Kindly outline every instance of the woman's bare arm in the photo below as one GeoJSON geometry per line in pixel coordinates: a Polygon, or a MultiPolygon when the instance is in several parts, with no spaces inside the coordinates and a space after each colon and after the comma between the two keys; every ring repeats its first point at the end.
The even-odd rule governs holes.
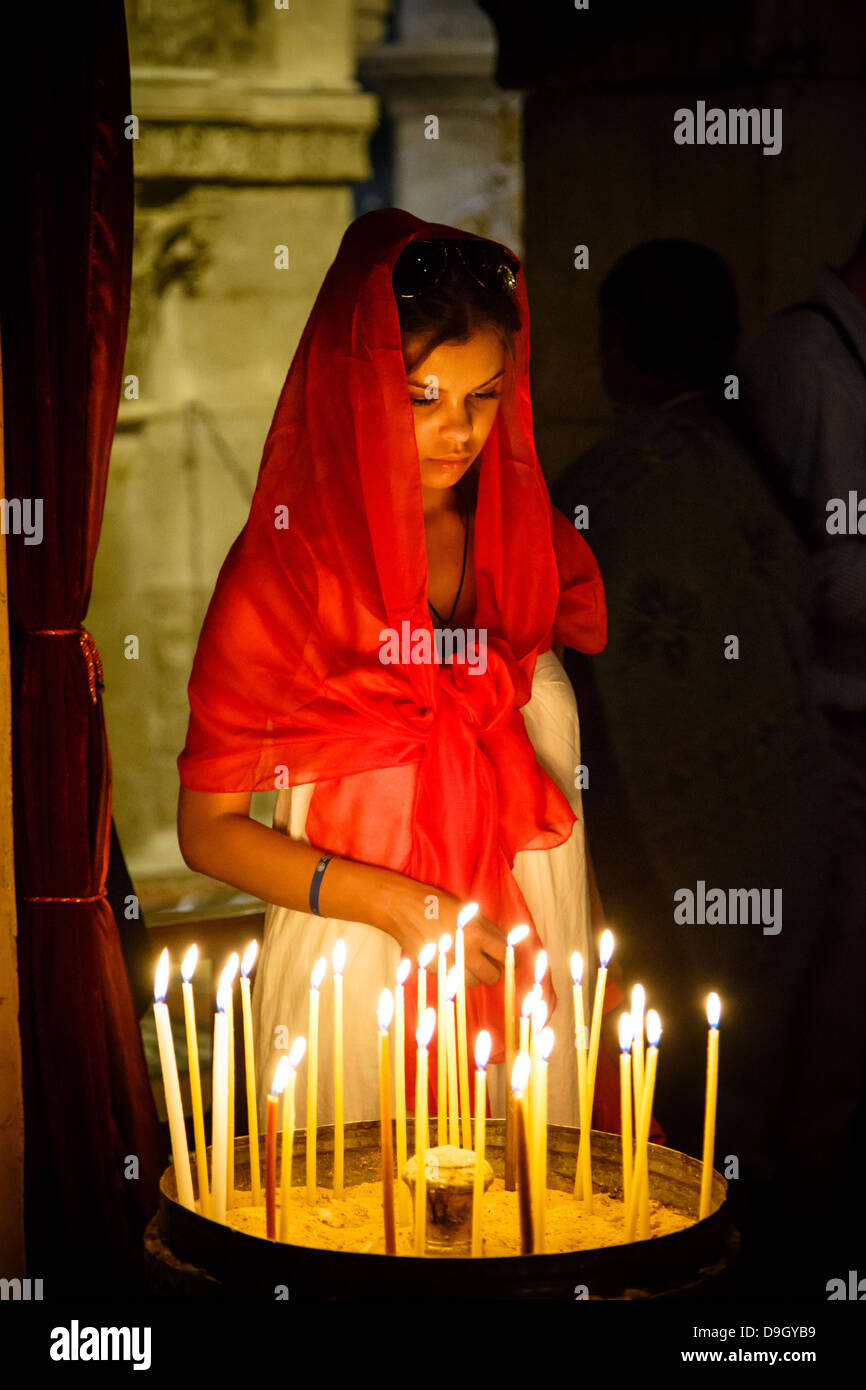
{"type": "MultiPolygon", "coordinates": [[[[322,852],[250,818],[251,793],[200,793],[181,786],[178,805],[178,840],[185,863],[192,869],[228,883],[264,901],[309,913],[309,892],[313,874],[322,852]]],[[[322,878],[318,903],[320,915],[340,920],[365,922],[390,934],[413,960],[423,945],[447,932],[454,936],[457,914],[463,904],[456,897],[393,870],[334,856],[322,878]],[[438,920],[428,917],[430,894],[438,898],[438,920]]],[[[496,925],[478,916],[465,930],[467,976],[470,983],[497,981],[505,953],[505,937],[496,925]]]]}

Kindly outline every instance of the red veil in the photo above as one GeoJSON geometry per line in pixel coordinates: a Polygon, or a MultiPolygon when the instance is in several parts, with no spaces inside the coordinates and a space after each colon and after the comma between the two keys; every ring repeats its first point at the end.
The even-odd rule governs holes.
{"type": "MultiPolygon", "coordinates": [[[[476,627],[488,630],[486,676],[461,663],[382,664],[382,629],[430,629],[421,480],[391,272],[400,253],[412,238],[466,237],[471,234],[389,207],[367,213],[350,224],[318,294],[282,390],[267,439],[248,520],[223,563],[200,636],[188,689],[191,712],[187,740],[177,764],[184,787],[205,792],[252,791],[316,781],[305,828],[312,844],[338,856],[383,865],[470,901],[504,931],[532,917],[511,871],[516,851],[554,847],[569,838],[575,817],[564,795],[537,762],[519,709],[530,698],[535,659],[556,641],[593,654],[606,645],[606,615],[602,579],[588,544],[552,505],[533,442],[528,369],[528,309],[523,271],[517,276],[516,303],[523,323],[494,425],[483,448],[475,526],[476,627]]],[[[502,980],[467,990],[469,1036],[489,1028],[494,1062],[504,1060],[502,980]]],[[[407,1090],[414,1096],[415,970],[407,987],[407,1090]]],[[[519,953],[518,998],[531,986],[533,957],[542,944],[533,926],[532,940],[519,953]]],[[[379,989],[394,982],[383,980],[370,995],[371,1028],[379,989]]]]}

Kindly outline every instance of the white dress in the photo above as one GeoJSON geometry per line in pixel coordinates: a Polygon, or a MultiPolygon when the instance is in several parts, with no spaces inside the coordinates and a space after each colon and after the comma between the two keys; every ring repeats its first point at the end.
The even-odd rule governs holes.
{"type": "MultiPolygon", "coordinates": [[[[266,1099],[277,1062],[296,1035],[307,1035],[310,975],[317,959],[324,955],[329,963],[319,1005],[318,1124],[333,1124],[333,977],[330,965],[334,945],[341,936],[347,946],[344,979],[344,1117],[346,1122],[379,1119],[376,1007],[382,988],[393,987],[401,950],[394,938],[369,924],[326,918],[269,903],[265,912],[263,948],[256,973],[253,1002],[259,1116],[266,1114],[266,1099]]],[[[580,759],[579,721],[572,685],[553,649],[537,658],[530,701],[521,710],[537,760],[563,792],[577,818],[568,841],[552,849],[518,852],[512,869],[548,954],[557,1004],[548,1021],[556,1037],[549,1065],[549,1122],[555,1124],[578,1125],[573,1000],[569,961],[575,949],[584,957],[584,1008],[589,1019],[591,965],[596,955],[592,945],[581,792],[574,784],[580,759]]],[[[315,783],[278,791],[273,827],[307,843],[306,818],[315,783]]],[[[488,1080],[492,1117],[504,1116],[505,1063],[490,1066],[488,1080]]],[[[303,1062],[297,1076],[296,1111],[298,1128],[305,1126],[307,1062],[303,1062]]]]}

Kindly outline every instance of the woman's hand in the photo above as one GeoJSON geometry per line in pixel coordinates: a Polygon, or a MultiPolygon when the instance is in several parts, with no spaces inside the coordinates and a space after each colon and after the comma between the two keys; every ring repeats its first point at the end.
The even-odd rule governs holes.
{"type": "MultiPolygon", "coordinates": [[[[432,886],[405,878],[408,891],[404,894],[398,893],[390,906],[388,931],[398,941],[404,954],[415,963],[423,946],[429,942],[437,943],[437,953],[428,969],[435,974],[438,968],[438,941],[443,934],[449,934],[453,940],[448,962],[453,965],[458,915],[465,903],[454,896],[432,886]],[[433,904],[438,907],[438,916],[428,915],[433,904]]],[[[477,913],[464,928],[464,958],[466,982],[470,987],[480,983],[493,984],[499,980],[505,961],[506,935],[493,921],[477,913]]]]}

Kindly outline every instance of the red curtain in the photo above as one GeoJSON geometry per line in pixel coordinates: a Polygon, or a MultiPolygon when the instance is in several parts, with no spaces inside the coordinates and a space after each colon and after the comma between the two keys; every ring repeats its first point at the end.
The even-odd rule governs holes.
{"type": "Polygon", "coordinates": [[[129,310],[133,228],[132,142],[124,134],[131,108],[126,30],[123,0],[81,0],[74,6],[16,8],[16,41],[7,45],[5,94],[16,99],[7,115],[2,264],[2,333],[7,499],[22,500],[22,530],[7,534],[14,718],[13,781],[26,1143],[26,1221],[29,1274],[46,1279],[45,1294],[118,1292],[140,1258],[142,1230],[157,1205],[157,1183],[164,1155],[115,920],[104,894],[111,814],[111,771],[100,694],[99,654],[81,626],[88,607],[120,390],[129,310]],[[29,42],[23,41],[19,22],[32,28],[29,42]],[[12,62],[24,72],[16,82],[12,62]]]}

